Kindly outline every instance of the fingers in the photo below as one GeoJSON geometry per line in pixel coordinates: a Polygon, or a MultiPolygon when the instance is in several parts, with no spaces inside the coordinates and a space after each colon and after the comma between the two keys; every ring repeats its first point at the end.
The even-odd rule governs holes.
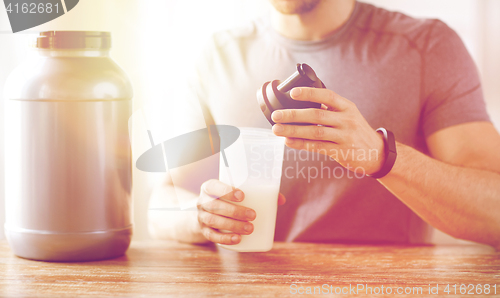
{"type": "MultiPolygon", "coordinates": [[[[223,194],[220,198],[232,201],[242,201],[244,197],[243,191],[237,189],[233,189],[227,185],[217,180],[211,180],[206,182],[202,186],[202,192],[200,197],[204,196],[208,198],[205,202],[198,205],[198,221],[200,225],[203,236],[210,241],[216,243],[230,245],[238,244],[241,240],[241,236],[251,234],[254,230],[254,225],[248,221],[256,220],[256,215],[255,210],[226,201],[215,198],[210,198],[210,196],[216,197],[223,194]],[[228,231],[228,233],[223,233],[218,230],[228,231]],[[237,194],[234,192],[240,192],[241,196],[237,194]]],[[[278,197],[278,205],[283,205],[286,200],[283,194],[280,193],[278,197]]]]}
{"type": "Polygon", "coordinates": [[[227,230],[239,234],[248,235],[252,233],[254,228],[252,223],[233,219],[222,216],[208,212],[203,210],[199,210],[198,215],[198,220],[200,224],[207,226],[214,229],[227,230]]]}
{"type": "Polygon", "coordinates": [[[323,88],[296,87],[291,90],[290,94],[293,99],[303,101],[308,101],[323,104],[332,109],[340,111],[344,110],[354,105],[352,102],[342,97],[331,90],[323,88]]]}
{"type": "Polygon", "coordinates": [[[298,138],[303,139],[316,140],[327,141],[336,143],[342,141],[340,130],[328,126],[308,125],[302,126],[298,125],[280,124],[275,124],[272,129],[275,135],[290,138],[298,138]]]}
{"type": "Polygon", "coordinates": [[[330,142],[321,141],[309,140],[290,138],[286,138],[285,143],[287,147],[300,150],[304,150],[312,152],[317,152],[322,153],[328,155],[328,153],[332,151],[330,150],[335,150],[335,144],[330,142]]]}
{"type": "Polygon", "coordinates": [[[222,233],[213,229],[205,225],[202,225],[201,228],[202,233],[205,238],[210,241],[216,243],[230,245],[238,244],[241,240],[241,236],[237,234],[230,234],[222,233]]]}
{"type": "Polygon", "coordinates": [[[338,127],[341,123],[339,117],[335,112],[329,111],[322,109],[317,109],[312,108],[308,109],[293,109],[277,110],[272,113],[272,120],[277,123],[307,123],[316,124],[334,127],[338,127]]]}
{"type": "Polygon", "coordinates": [[[220,198],[225,200],[237,202],[241,202],[244,198],[244,194],[241,190],[232,187],[218,180],[212,179],[202,184],[201,189],[202,193],[206,194],[213,198],[220,198]]]}
{"type": "Polygon", "coordinates": [[[215,199],[217,200],[212,200],[199,206],[205,211],[215,214],[230,218],[235,219],[242,221],[250,221],[255,220],[256,216],[255,211],[249,208],[242,206],[237,205],[224,201],[215,199]]]}

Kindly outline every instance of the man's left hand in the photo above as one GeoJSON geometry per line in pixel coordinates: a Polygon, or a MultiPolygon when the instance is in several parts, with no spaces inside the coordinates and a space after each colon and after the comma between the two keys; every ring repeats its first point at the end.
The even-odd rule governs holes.
{"type": "Polygon", "coordinates": [[[322,109],[290,109],[273,111],[272,120],[277,123],[273,126],[274,135],[286,137],[286,145],[291,148],[317,152],[327,155],[334,159],[347,169],[365,174],[372,174],[379,171],[384,161],[384,144],[382,136],[373,129],[361,114],[354,103],[330,90],[317,88],[299,87],[291,90],[290,95],[295,100],[315,102],[322,104],[322,109]],[[313,125],[294,125],[289,123],[307,123],[313,125]]]}

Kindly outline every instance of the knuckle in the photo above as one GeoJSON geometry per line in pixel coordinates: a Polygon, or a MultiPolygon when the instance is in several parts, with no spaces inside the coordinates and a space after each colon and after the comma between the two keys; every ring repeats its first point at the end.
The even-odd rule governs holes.
{"type": "MultiPolygon", "coordinates": [[[[199,211],[203,209],[203,199],[200,195],[200,197],[198,197],[198,201],[197,206],[196,206],[199,211]]],[[[198,215],[199,217],[199,214],[198,215]]]]}
{"type": "Polygon", "coordinates": [[[289,120],[293,120],[296,119],[297,115],[297,111],[294,109],[290,109],[288,115],[289,113],[289,120]]]}
{"type": "Polygon", "coordinates": [[[328,91],[328,101],[332,104],[336,103],[335,102],[335,96],[334,92],[330,91],[329,93],[328,91]]]}
{"type": "Polygon", "coordinates": [[[352,128],[356,130],[360,128],[361,126],[361,125],[359,121],[352,121],[352,128]]]}
{"type": "Polygon", "coordinates": [[[209,212],[213,212],[216,208],[216,207],[218,200],[212,199],[212,198],[209,200],[205,200],[202,204],[202,208],[205,210],[209,212]]]}
{"type": "Polygon", "coordinates": [[[337,139],[339,143],[345,144],[347,141],[347,139],[343,136],[345,135],[339,134],[336,136],[336,140],[337,139]]]}
{"type": "Polygon", "coordinates": [[[309,99],[313,98],[314,95],[313,88],[308,88],[306,89],[307,91],[307,99],[309,99]]]}
{"type": "Polygon", "coordinates": [[[345,119],[347,120],[343,121],[343,123],[345,126],[346,127],[350,129],[354,128],[355,124],[355,120],[354,122],[353,120],[349,118],[350,119],[345,119]]]}
{"type": "Polygon", "coordinates": [[[211,194],[212,186],[213,188],[214,179],[211,179],[204,182],[201,187],[201,191],[207,194],[211,194]]]}
{"type": "Polygon", "coordinates": [[[356,103],[347,100],[348,106],[352,109],[356,109],[357,111],[357,107],[356,103]]]}
{"type": "Polygon", "coordinates": [[[222,204],[218,205],[217,209],[221,215],[228,217],[233,217],[233,213],[234,205],[229,203],[224,203],[226,204],[222,204]]]}
{"type": "Polygon", "coordinates": [[[244,212],[239,211],[239,210],[236,206],[232,205],[234,206],[228,207],[228,216],[232,217],[233,218],[240,218],[242,213],[244,212]]]}
{"type": "Polygon", "coordinates": [[[235,232],[238,228],[238,226],[233,220],[229,220],[226,226],[228,226],[224,229],[228,229],[227,230],[235,232]]]}
{"type": "Polygon", "coordinates": [[[314,137],[319,139],[323,139],[325,134],[324,127],[318,126],[316,126],[313,131],[313,135],[314,137]]]}
{"type": "Polygon", "coordinates": [[[214,231],[211,232],[212,238],[212,240],[211,241],[215,243],[219,243],[224,244],[223,241],[223,237],[224,239],[223,235],[220,235],[218,234],[214,231]]]}
{"type": "Polygon", "coordinates": [[[229,235],[222,235],[221,238],[221,243],[226,244],[230,244],[232,243],[231,238],[233,236],[229,235]]]}
{"type": "Polygon", "coordinates": [[[226,237],[225,235],[214,232],[213,233],[213,242],[223,244],[229,244],[224,240],[227,239],[227,235],[226,237]]]}
{"type": "Polygon", "coordinates": [[[204,227],[202,231],[203,236],[208,240],[214,242],[213,239],[212,233],[213,234],[212,230],[206,227],[204,227]]]}
{"type": "Polygon", "coordinates": [[[217,219],[214,215],[209,213],[205,213],[205,216],[201,217],[203,218],[203,222],[208,226],[212,227],[217,223],[217,219]]]}
{"type": "Polygon", "coordinates": [[[325,117],[325,111],[321,109],[315,109],[314,114],[314,119],[319,122],[320,121],[324,119],[325,117]]]}
{"type": "Polygon", "coordinates": [[[310,147],[312,148],[310,149],[317,150],[321,150],[325,147],[324,146],[322,142],[312,142],[310,147]]]}
{"type": "MultiPolygon", "coordinates": [[[[252,214],[255,214],[255,211],[252,210],[251,208],[243,207],[238,210],[238,213],[241,220],[245,220],[245,221],[249,219],[249,215],[248,216],[247,211],[251,212],[252,214]],[[253,212],[252,212],[250,211],[254,211],[253,212]]],[[[253,220],[253,218],[250,218],[251,219],[253,220]]]]}
{"type": "Polygon", "coordinates": [[[223,244],[223,235],[221,235],[216,232],[212,230],[211,233],[211,241],[215,243],[219,243],[223,244]]]}
{"type": "Polygon", "coordinates": [[[214,238],[213,236],[214,241],[213,242],[221,244],[228,244],[226,238],[227,240],[227,236],[226,235],[214,232],[214,238]]]}

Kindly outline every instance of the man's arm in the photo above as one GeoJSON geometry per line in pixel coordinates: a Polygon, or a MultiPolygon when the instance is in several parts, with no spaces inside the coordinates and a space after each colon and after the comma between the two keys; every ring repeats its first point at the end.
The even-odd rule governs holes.
{"type": "MultiPolygon", "coordinates": [[[[148,227],[150,235],[156,239],[162,239],[175,240],[188,243],[203,243],[209,241],[202,235],[198,220],[198,210],[181,210],[177,200],[175,190],[169,175],[167,174],[163,182],[155,187],[152,193],[149,201],[148,220],[148,227]]],[[[196,198],[199,194],[184,189],[179,187],[176,191],[185,191],[184,196],[196,198]]]]}
{"type": "MultiPolygon", "coordinates": [[[[492,125],[486,122],[476,122],[449,127],[430,135],[427,141],[432,158],[402,144],[397,144],[398,156],[392,171],[385,177],[380,180],[391,192],[429,224],[455,237],[484,243],[500,248],[500,153],[500,137],[492,125]]],[[[335,158],[345,158],[337,161],[348,169],[362,168],[366,174],[372,174],[380,170],[383,160],[383,142],[380,136],[367,122],[353,103],[330,90],[309,88],[294,88],[291,93],[292,99],[317,102],[324,105],[325,109],[283,110],[274,112],[272,117],[277,124],[272,127],[276,135],[287,137],[286,143],[288,147],[327,154],[345,150],[356,152],[378,152],[380,156],[361,159],[357,156],[339,154],[329,155],[335,158]],[[286,124],[296,122],[319,124],[303,126],[286,124]]]]}
{"type": "Polygon", "coordinates": [[[413,148],[397,143],[398,156],[392,171],[385,177],[379,180],[382,184],[423,219],[434,227],[455,237],[488,244],[500,249],[500,136],[491,123],[483,122],[474,122],[450,127],[439,131],[428,137],[427,142],[432,158],[423,154],[413,148]]]}
{"type": "MultiPolygon", "coordinates": [[[[247,207],[236,205],[230,202],[241,202],[244,198],[244,193],[240,190],[213,179],[208,180],[203,182],[198,193],[188,187],[174,186],[171,179],[167,177],[164,182],[156,187],[150,199],[149,212],[149,230],[153,238],[176,240],[181,242],[196,243],[214,242],[228,245],[240,243],[242,235],[247,235],[253,232],[253,224],[249,222],[254,220],[256,216],[255,211],[247,207]],[[194,198],[198,200],[197,210],[181,210],[177,198],[178,194],[185,199],[194,198]],[[223,233],[218,230],[232,231],[230,233],[223,233]]],[[[196,180],[203,171],[203,166],[199,164],[189,169],[185,169],[175,180],[183,185],[188,186],[181,180],[196,180]],[[191,171],[197,167],[198,171],[191,171]]],[[[285,197],[280,194],[278,198],[278,205],[285,204],[285,197]]],[[[201,162],[210,163],[207,159],[201,162]]]]}

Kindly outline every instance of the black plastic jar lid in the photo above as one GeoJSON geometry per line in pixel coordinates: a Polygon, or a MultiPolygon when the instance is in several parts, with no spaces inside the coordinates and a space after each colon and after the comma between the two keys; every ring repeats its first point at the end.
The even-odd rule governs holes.
{"type": "Polygon", "coordinates": [[[40,36],[37,37],[36,47],[44,49],[109,49],[111,46],[111,36],[110,32],[88,31],[46,31],[40,32],[40,36]]]}

